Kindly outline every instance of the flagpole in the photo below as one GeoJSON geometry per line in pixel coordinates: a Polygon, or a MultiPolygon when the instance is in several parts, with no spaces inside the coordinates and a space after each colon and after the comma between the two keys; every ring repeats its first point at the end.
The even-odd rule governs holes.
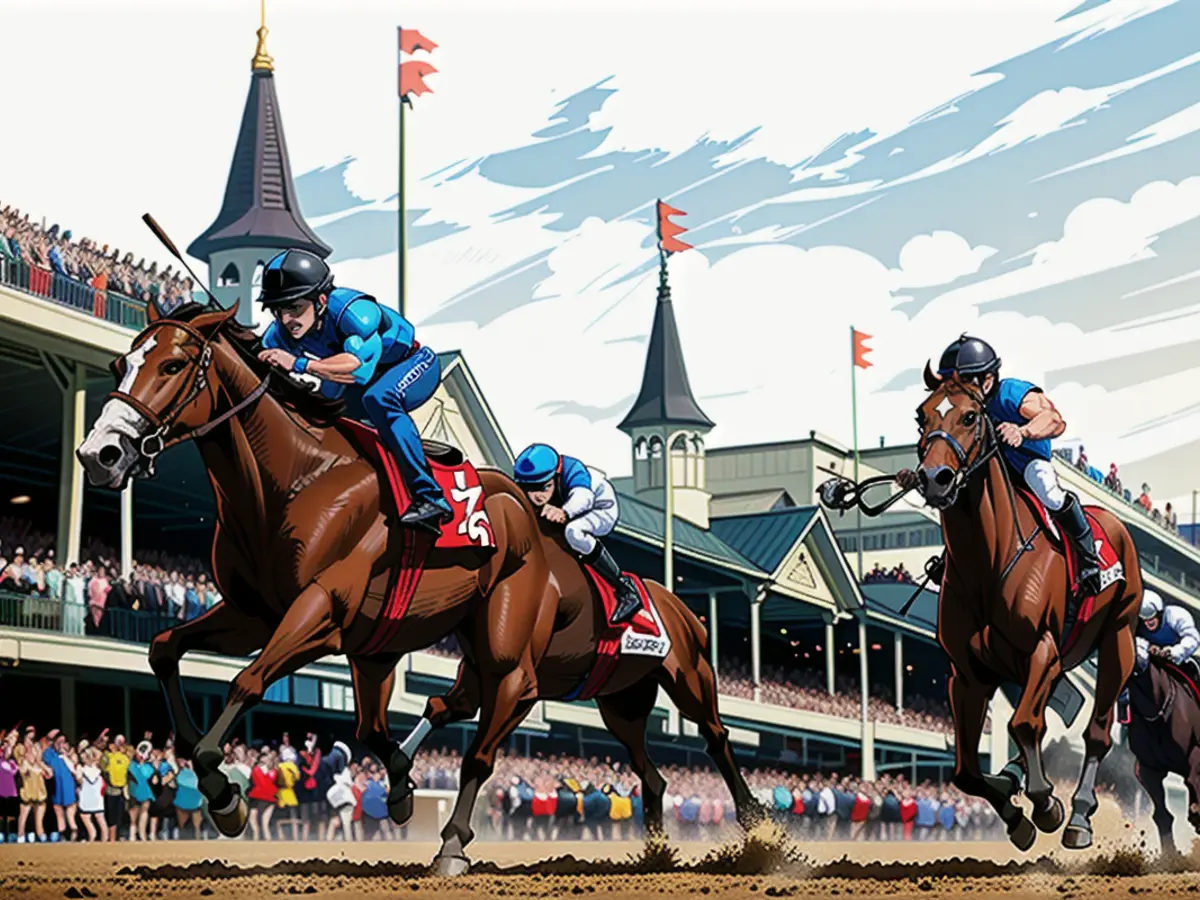
{"type": "MultiPolygon", "coordinates": [[[[401,92],[399,102],[398,127],[398,189],[397,193],[398,215],[398,309],[401,316],[406,316],[406,218],[405,185],[405,98],[401,92]]],[[[400,42],[402,29],[398,27],[398,65],[401,59],[400,42]]]]}
{"type": "MultiPolygon", "coordinates": [[[[857,419],[856,373],[857,367],[856,362],[855,329],[853,324],[850,328],[851,369],[852,381],[851,387],[852,401],[852,425],[854,464],[853,478],[856,485],[859,481],[859,453],[857,419]]],[[[859,583],[863,581],[863,554],[861,508],[856,505],[856,536],[857,558],[857,572],[859,583]]]]}

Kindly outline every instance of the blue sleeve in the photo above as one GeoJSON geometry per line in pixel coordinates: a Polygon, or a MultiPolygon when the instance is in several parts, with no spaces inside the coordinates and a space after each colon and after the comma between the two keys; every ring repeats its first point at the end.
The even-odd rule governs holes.
{"type": "Polygon", "coordinates": [[[284,347],[280,330],[280,324],[276,321],[271,321],[265,330],[261,339],[262,346],[266,349],[283,349],[284,347]]]}
{"type": "Polygon", "coordinates": [[[343,349],[358,358],[362,364],[352,372],[356,384],[362,385],[367,383],[374,374],[378,362],[382,353],[382,340],[379,333],[382,317],[379,306],[375,301],[363,297],[351,302],[343,311],[338,321],[339,331],[344,337],[343,349]]]}
{"type": "Polygon", "coordinates": [[[569,495],[571,491],[577,488],[583,488],[590,491],[593,487],[590,473],[582,462],[577,459],[567,456],[562,456],[562,469],[563,489],[564,493],[569,495]]]}
{"type": "Polygon", "coordinates": [[[1026,396],[1031,392],[1036,391],[1040,392],[1040,388],[1030,382],[1018,379],[1003,379],[999,387],[998,396],[998,404],[1002,413],[1013,421],[1020,421],[1024,419],[1020,412],[1020,408],[1026,396]]]}

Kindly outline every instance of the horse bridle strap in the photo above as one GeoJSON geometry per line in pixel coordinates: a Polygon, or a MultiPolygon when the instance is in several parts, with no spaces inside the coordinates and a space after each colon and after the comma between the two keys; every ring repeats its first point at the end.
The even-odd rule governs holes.
{"type": "Polygon", "coordinates": [[[208,337],[187,323],[167,320],[156,323],[156,327],[172,327],[182,331],[201,344],[201,351],[198,357],[190,360],[194,375],[185,388],[180,390],[168,405],[169,412],[165,416],[161,416],[141,401],[129,394],[119,390],[110,391],[107,398],[120,400],[128,405],[149,422],[154,430],[140,441],[139,452],[151,467],[155,458],[167,449],[190,440],[201,438],[257,401],[269,389],[270,373],[266,375],[254,390],[229,409],[207,422],[167,441],[163,439],[176,418],[208,387],[207,373],[213,358],[212,337],[208,337]]]}

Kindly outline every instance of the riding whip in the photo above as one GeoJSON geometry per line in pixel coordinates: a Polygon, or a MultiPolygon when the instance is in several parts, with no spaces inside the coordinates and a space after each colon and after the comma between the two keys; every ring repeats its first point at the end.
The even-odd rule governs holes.
{"type": "Polygon", "coordinates": [[[142,215],[143,221],[165,247],[183,266],[196,283],[200,285],[208,296],[210,301],[210,305],[219,310],[225,309],[217,300],[205,282],[196,275],[173,242],[149,212],[142,215]]]}

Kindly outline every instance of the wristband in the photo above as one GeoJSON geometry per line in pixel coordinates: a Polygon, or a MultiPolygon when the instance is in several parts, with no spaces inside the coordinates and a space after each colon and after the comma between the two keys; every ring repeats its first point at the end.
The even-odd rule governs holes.
{"type": "Polygon", "coordinates": [[[291,370],[296,373],[304,373],[307,369],[308,363],[309,361],[307,357],[296,357],[291,370]]]}

